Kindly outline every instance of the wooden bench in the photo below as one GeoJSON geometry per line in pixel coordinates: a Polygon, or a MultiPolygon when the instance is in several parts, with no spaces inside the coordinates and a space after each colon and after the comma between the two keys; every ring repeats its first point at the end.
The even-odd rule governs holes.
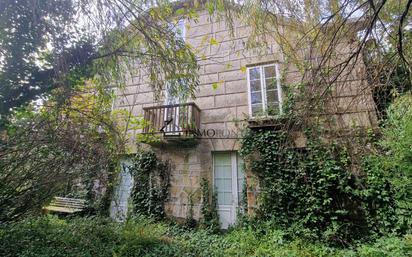
{"type": "Polygon", "coordinates": [[[83,211],[86,207],[86,200],[73,198],[57,197],[55,197],[49,204],[48,206],[43,207],[43,211],[44,213],[53,212],[66,213],[70,214],[83,211]]]}

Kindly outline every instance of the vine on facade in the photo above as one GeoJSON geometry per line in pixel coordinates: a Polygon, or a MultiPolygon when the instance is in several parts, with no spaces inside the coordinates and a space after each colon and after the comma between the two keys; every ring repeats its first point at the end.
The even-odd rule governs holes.
{"type": "Polygon", "coordinates": [[[141,151],[133,158],[133,162],[130,168],[130,171],[134,179],[134,182],[131,197],[133,214],[151,217],[157,219],[161,219],[165,217],[165,203],[167,200],[169,195],[170,179],[170,166],[168,162],[163,162],[157,158],[154,152],[148,151],[141,151]]]}
{"type": "Polygon", "coordinates": [[[220,228],[219,217],[217,211],[217,198],[215,190],[211,190],[208,179],[203,178],[200,185],[201,185],[202,203],[201,212],[202,216],[201,227],[205,228],[211,231],[212,232],[218,232],[220,228]]]}
{"type": "Polygon", "coordinates": [[[354,241],[373,236],[396,232],[401,235],[410,229],[411,219],[407,217],[411,212],[410,205],[405,208],[409,194],[399,182],[400,172],[396,162],[391,169],[381,154],[372,154],[365,157],[360,169],[360,174],[354,174],[352,160],[344,146],[336,143],[327,143],[316,140],[310,140],[307,148],[301,149],[290,147],[293,143],[289,135],[283,131],[266,130],[250,131],[242,142],[241,154],[250,161],[252,172],[258,177],[260,190],[257,217],[264,220],[269,220],[282,228],[290,230],[293,234],[318,240],[322,240],[339,245],[348,245],[354,241]],[[403,194],[395,193],[395,188],[402,188],[397,191],[403,194]]]}

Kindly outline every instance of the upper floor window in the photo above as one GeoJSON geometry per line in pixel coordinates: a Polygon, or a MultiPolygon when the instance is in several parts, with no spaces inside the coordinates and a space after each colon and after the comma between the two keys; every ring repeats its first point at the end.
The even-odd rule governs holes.
{"type": "Polygon", "coordinates": [[[179,19],[177,22],[173,23],[172,27],[171,28],[174,33],[175,33],[176,37],[184,41],[185,39],[185,23],[184,19],[179,19]]]}
{"type": "Polygon", "coordinates": [[[249,94],[249,112],[252,117],[261,116],[273,116],[278,114],[281,112],[282,100],[282,95],[280,81],[280,75],[279,71],[278,64],[267,64],[269,65],[254,66],[247,69],[248,90],[249,94]]]}

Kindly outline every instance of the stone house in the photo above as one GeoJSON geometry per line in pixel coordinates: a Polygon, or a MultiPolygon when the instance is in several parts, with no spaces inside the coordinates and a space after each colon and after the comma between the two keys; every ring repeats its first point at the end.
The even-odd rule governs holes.
{"type": "MultiPolygon", "coordinates": [[[[126,109],[134,116],[142,117],[151,124],[150,129],[130,131],[130,143],[134,145],[136,136],[141,133],[155,133],[161,137],[161,143],[148,145],[160,159],[169,160],[172,168],[170,194],[166,207],[167,215],[178,218],[185,218],[188,213],[190,196],[193,200],[194,218],[200,218],[200,182],[202,178],[207,178],[216,190],[218,212],[223,229],[235,222],[240,195],[244,182],[248,184],[248,205],[251,210],[256,204],[256,192],[249,188],[254,183],[253,178],[244,169],[243,161],[238,154],[241,131],[257,118],[280,113],[285,96],[282,89],[286,85],[300,81],[301,76],[297,69],[286,65],[279,46],[274,42],[269,44],[265,51],[246,49],[246,43],[252,28],[236,22],[232,33],[224,21],[212,16],[205,10],[199,10],[198,21],[179,20],[177,34],[198,51],[200,83],[196,93],[196,98],[182,102],[176,97],[171,97],[167,92],[163,93],[161,99],[156,99],[153,91],[148,82],[148,77],[143,74],[132,76],[124,89],[117,91],[117,98],[114,104],[114,109],[126,109]]],[[[350,126],[355,123],[364,126],[373,126],[376,122],[375,111],[371,93],[363,91],[362,84],[367,82],[360,79],[345,85],[337,84],[336,88],[340,92],[336,94],[339,104],[333,113],[344,126],[350,126]],[[359,95],[362,91],[363,100],[354,105],[351,100],[359,95]]],[[[127,174],[122,177],[118,210],[125,212],[132,178],[127,174]]],[[[359,65],[352,71],[354,79],[363,77],[363,66],[359,65]]],[[[127,169],[127,158],[122,165],[127,169]]],[[[298,140],[297,144],[304,144],[304,140],[298,140]]]]}

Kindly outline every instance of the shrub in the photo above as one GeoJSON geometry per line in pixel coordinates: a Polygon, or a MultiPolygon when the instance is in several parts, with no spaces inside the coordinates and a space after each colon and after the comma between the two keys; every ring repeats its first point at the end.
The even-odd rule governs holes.
{"type": "Polygon", "coordinates": [[[371,244],[361,244],[355,247],[346,249],[333,248],[319,242],[310,242],[297,238],[289,240],[286,232],[274,228],[272,223],[262,223],[242,228],[236,228],[224,234],[213,234],[208,230],[199,229],[195,230],[189,230],[173,225],[155,222],[146,218],[138,217],[129,220],[124,224],[116,223],[107,219],[95,218],[78,218],[63,220],[49,216],[47,217],[33,218],[0,227],[0,256],[40,256],[44,257],[53,256],[113,256],[118,257],[131,256],[159,256],[214,257],[237,256],[269,256],[282,257],[286,256],[311,257],[325,256],[348,257],[408,257],[412,251],[412,236],[399,237],[384,237],[371,244]]]}
{"type": "Polygon", "coordinates": [[[379,256],[402,257],[407,256],[411,256],[412,250],[412,236],[410,235],[403,238],[391,237],[386,237],[378,239],[374,244],[370,245],[362,245],[357,248],[358,256],[371,257],[379,256]]]}
{"type": "Polygon", "coordinates": [[[119,243],[119,228],[118,224],[114,224],[109,221],[104,219],[82,218],[67,221],[52,217],[43,217],[39,218],[31,218],[18,223],[9,225],[2,228],[0,244],[0,256],[84,256],[112,256],[112,249],[114,245],[119,243]]]}
{"type": "Polygon", "coordinates": [[[173,245],[170,239],[164,236],[167,229],[165,226],[159,223],[157,224],[142,217],[128,220],[121,231],[119,240],[120,244],[115,247],[114,256],[175,256],[177,249],[173,245]]]}

